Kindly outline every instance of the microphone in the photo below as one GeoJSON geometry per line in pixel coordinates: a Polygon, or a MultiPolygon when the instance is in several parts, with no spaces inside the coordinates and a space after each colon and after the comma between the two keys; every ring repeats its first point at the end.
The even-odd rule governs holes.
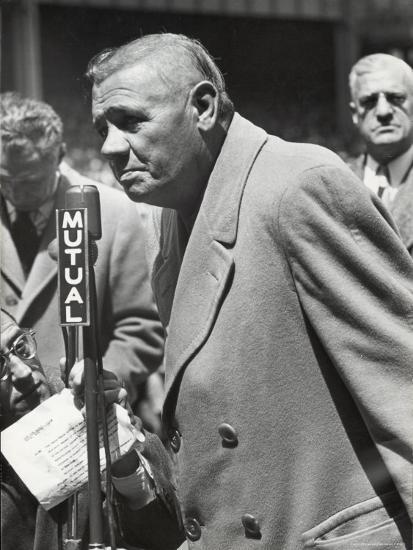
{"type": "MultiPolygon", "coordinates": [[[[95,185],[88,184],[84,185],[73,186],[68,189],[65,194],[65,209],[76,209],[83,208],[88,210],[88,230],[91,240],[95,241],[100,239],[102,235],[101,225],[100,204],[100,198],[98,189],[95,185]]],[[[48,249],[48,253],[51,259],[57,262],[59,251],[57,237],[50,242],[48,249]]]]}
{"type": "MultiPolygon", "coordinates": [[[[95,241],[102,237],[99,193],[96,186],[87,184],[70,187],[65,193],[65,208],[56,210],[57,245],[53,241],[49,246],[49,256],[58,259],[60,324],[68,329],[68,348],[72,349],[81,338],[83,346],[86,419],[87,439],[89,514],[89,530],[90,536],[89,549],[104,549],[103,534],[103,513],[101,491],[99,436],[98,394],[104,388],[101,375],[102,367],[102,359],[98,338],[99,334],[97,312],[96,286],[93,265],[97,257],[97,247],[95,241]],[[82,327],[81,335],[74,334],[82,327]]],[[[108,457],[107,428],[103,400],[101,399],[102,409],[103,437],[105,445],[105,453],[108,457]]],[[[80,549],[76,535],[76,520],[67,542],[80,549]]],[[[71,516],[76,518],[76,502],[69,505],[71,516]]],[[[107,469],[110,470],[110,458],[107,459],[107,469]]],[[[75,353],[67,353],[73,358],[75,353]]],[[[70,367],[72,361],[67,361],[70,367]]]]}
{"type": "Polygon", "coordinates": [[[83,208],[87,209],[88,215],[88,230],[91,240],[98,240],[102,237],[100,207],[100,198],[98,189],[95,185],[87,184],[86,185],[82,185],[70,187],[66,192],[65,197],[65,205],[66,209],[76,209],[83,208]]]}

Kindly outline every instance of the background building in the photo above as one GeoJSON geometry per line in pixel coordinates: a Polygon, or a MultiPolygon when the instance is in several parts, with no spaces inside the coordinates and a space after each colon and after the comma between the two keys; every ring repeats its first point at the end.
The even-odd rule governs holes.
{"type": "Polygon", "coordinates": [[[348,110],[347,77],[350,66],[359,55],[380,51],[397,54],[413,65],[413,2],[409,0],[57,0],[48,2],[41,0],[2,0],[2,49],[1,62],[3,90],[17,90],[27,95],[44,99],[53,105],[64,119],[70,161],[78,168],[96,177],[111,178],[98,154],[99,142],[91,126],[88,90],[82,75],[91,56],[106,47],[120,44],[141,34],[163,31],[181,32],[200,39],[216,58],[227,79],[229,92],[240,112],[269,131],[287,139],[322,143],[338,151],[351,152],[358,147],[351,131],[351,123],[348,110]]]}

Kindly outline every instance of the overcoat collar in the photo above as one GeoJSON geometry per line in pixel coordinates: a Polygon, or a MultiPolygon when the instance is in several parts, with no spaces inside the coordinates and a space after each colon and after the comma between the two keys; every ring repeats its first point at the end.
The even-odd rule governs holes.
{"type": "Polygon", "coordinates": [[[349,165],[355,174],[363,181],[364,172],[364,168],[366,160],[366,154],[364,153],[355,158],[351,158],[348,162],[349,165]]]}
{"type": "Polygon", "coordinates": [[[17,252],[15,245],[7,225],[3,219],[2,228],[4,233],[3,242],[3,264],[2,269],[7,277],[21,292],[21,300],[17,309],[16,318],[19,323],[22,319],[35,299],[57,274],[57,265],[55,261],[51,259],[48,253],[48,245],[55,237],[56,231],[55,226],[56,222],[54,213],[56,208],[60,208],[64,207],[65,191],[70,185],[66,178],[62,176],[57,189],[54,207],[48,221],[40,242],[39,249],[30,272],[26,281],[25,280],[22,267],[17,252]]]}
{"type": "Polygon", "coordinates": [[[258,153],[268,137],[265,131],[249,122],[236,113],[231,124],[221,151],[210,177],[201,208],[201,212],[205,215],[212,237],[218,241],[230,245],[235,242],[238,225],[238,218],[242,195],[247,178],[258,153]]]}
{"type": "Polygon", "coordinates": [[[7,211],[5,203],[2,197],[1,202],[1,226],[2,230],[1,239],[1,272],[12,284],[21,298],[25,283],[25,277],[24,273],[9,227],[7,211]]]}
{"type": "MultiPolygon", "coordinates": [[[[210,177],[200,209],[184,253],[182,246],[178,246],[176,242],[179,238],[179,221],[177,212],[168,211],[165,215],[168,223],[164,227],[165,231],[174,231],[163,241],[168,248],[161,253],[166,262],[156,270],[164,281],[173,281],[172,303],[170,317],[170,327],[166,347],[166,391],[165,412],[171,404],[172,389],[190,360],[203,345],[209,336],[225,294],[225,290],[230,283],[234,265],[232,247],[236,240],[240,207],[244,188],[248,175],[259,152],[268,137],[266,132],[235,114],[222,148],[210,177]]],[[[162,288],[157,282],[156,273],[154,279],[155,288],[162,288]]]]}
{"type": "MultiPolygon", "coordinates": [[[[392,205],[389,209],[395,221],[406,247],[411,250],[413,246],[413,167],[410,167],[409,173],[406,176],[405,182],[400,186],[392,205]]],[[[364,168],[366,161],[366,152],[348,163],[356,175],[362,180],[364,175],[364,168]]]]}
{"type": "Polygon", "coordinates": [[[405,182],[400,186],[390,210],[399,230],[405,245],[409,250],[413,250],[413,168],[411,168],[405,182]]]}

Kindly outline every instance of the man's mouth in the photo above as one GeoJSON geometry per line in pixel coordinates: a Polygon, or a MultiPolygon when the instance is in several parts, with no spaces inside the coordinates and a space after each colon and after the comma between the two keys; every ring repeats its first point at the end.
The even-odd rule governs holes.
{"type": "Polygon", "coordinates": [[[377,132],[385,132],[394,131],[398,129],[398,126],[393,124],[389,124],[387,125],[383,125],[379,126],[374,130],[377,132]]]}
{"type": "Polygon", "coordinates": [[[42,382],[40,381],[35,384],[27,391],[16,398],[15,401],[16,404],[24,400],[25,400],[36,392],[38,388],[42,385],[42,382]]]}
{"type": "Polygon", "coordinates": [[[131,182],[135,180],[138,175],[143,171],[141,170],[129,170],[121,173],[119,177],[119,181],[121,184],[126,183],[126,184],[131,182]]]}

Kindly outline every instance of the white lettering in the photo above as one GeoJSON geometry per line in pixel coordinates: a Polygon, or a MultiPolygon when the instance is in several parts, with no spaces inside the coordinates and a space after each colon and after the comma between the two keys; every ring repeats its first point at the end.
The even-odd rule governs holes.
{"type": "Polygon", "coordinates": [[[70,254],[70,265],[72,266],[76,265],[76,254],[80,254],[81,253],[81,249],[79,248],[74,249],[76,248],[70,249],[72,248],[67,248],[64,250],[65,254],[70,254]]]}
{"type": "Polygon", "coordinates": [[[75,301],[79,303],[79,304],[83,304],[84,303],[76,287],[72,287],[65,301],[65,304],[75,301]]]}
{"type": "Polygon", "coordinates": [[[71,213],[67,211],[65,211],[63,215],[63,219],[62,226],[63,230],[69,226],[71,228],[77,228],[75,227],[83,228],[83,223],[81,213],[80,211],[75,212],[73,218],[71,217],[71,213]]]}
{"type": "Polygon", "coordinates": [[[71,308],[70,306],[66,306],[66,322],[82,322],[82,318],[80,317],[72,317],[71,312],[71,308]]]}
{"type": "Polygon", "coordinates": [[[69,232],[70,231],[66,230],[63,233],[64,243],[66,246],[75,247],[80,245],[82,241],[82,232],[81,230],[77,230],[77,235],[75,240],[71,241],[69,237],[69,232]]]}
{"type": "Polygon", "coordinates": [[[83,277],[83,268],[78,266],[77,271],[77,276],[78,277],[72,278],[70,273],[71,269],[66,267],[64,272],[65,276],[65,282],[70,283],[68,284],[74,285],[78,284],[82,281],[83,277]]]}

